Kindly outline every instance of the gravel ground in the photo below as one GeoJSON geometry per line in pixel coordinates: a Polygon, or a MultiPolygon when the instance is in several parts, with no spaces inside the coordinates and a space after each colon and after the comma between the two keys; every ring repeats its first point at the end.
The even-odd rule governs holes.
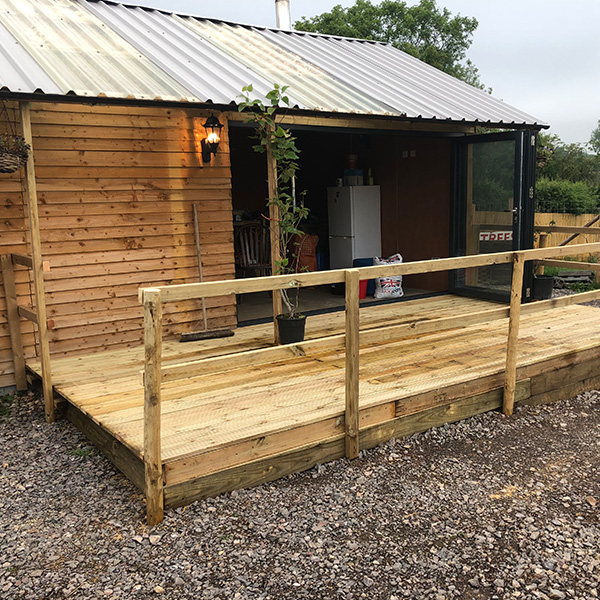
{"type": "Polygon", "coordinates": [[[511,419],[493,412],[401,440],[394,440],[365,453],[351,463],[342,459],[255,489],[236,492],[167,512],[165,522],[149,531],[143,523],[144,506],[142,495],[66,422],[46,426],[39,399],[30,394],[0,405],[0,514],[0,597],[35,599],[85,598],[246,599],[474,599],[511,598],[530,599],[597,598],[600,592],[600,477],[600,393],[594,391],[548,407],[521,407],[511,419]]]}

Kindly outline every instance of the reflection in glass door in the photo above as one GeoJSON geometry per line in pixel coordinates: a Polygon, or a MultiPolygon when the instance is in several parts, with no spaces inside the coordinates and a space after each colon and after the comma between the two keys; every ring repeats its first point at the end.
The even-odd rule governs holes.
{"type": "MultiPolygon", "coordinates": [[[[457,145],[456,178],[454,212],[453,253],[457,256],[510,251],[527,247],[529,236],[523,233],[523,226],[531,227],[529,218],[524,219],[524,191],[529,196],[528,171],[523,152],[525,137],[529,142],[530,138],[525,132],[505,133],[466,137],[457,145]]],[[[452,291],[493,299],[506,300],[510,294],[512,268],[510,264],[500,264],[455,271],[451,287],[452,291]]],[[[527,203],[527,210],[533,210],[533,201],[527,203]]]]}

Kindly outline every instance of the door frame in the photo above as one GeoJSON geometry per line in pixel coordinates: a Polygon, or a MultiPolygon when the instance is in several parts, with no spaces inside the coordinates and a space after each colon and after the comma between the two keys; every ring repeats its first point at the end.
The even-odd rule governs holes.
{"type": "MultiPolygon", "coordinates": [[[[467,204],[466,206],[468,174],[468,146],[471,144],[515,140],[515,146],[513,207],[517,209],[513,219],[513,251],[533,248],[534,236],[536,152],[537,130],[519,130],[496,133],[469,135],[454,139],[452,151],[452,175],[450,231],[450,256],[463,256],[466,252],[467,204]]],[[[462,270],[456,270],[449,273],[449,291],[454,294],[505,302],[510,300],[510,290],[505,292],[482,288],[459,286],[457,280],[462,270]]],[[[533,265],[530,261],[526,266],[523,285],[523,301],[531,300],[531,290],[533,279],[533,265]]]]}

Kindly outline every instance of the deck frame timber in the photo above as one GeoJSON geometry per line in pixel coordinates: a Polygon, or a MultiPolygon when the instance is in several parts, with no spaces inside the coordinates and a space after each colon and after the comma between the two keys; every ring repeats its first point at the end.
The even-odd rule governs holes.
{"type": "MultiPolygon", "coordinates": [[[[257,291],[275,291],[291,286],[298,287],[345,281],[346,285],[346,322],[344,336],[345,352],[346,409],[342,433],[310,444],[202,477],[195,477],[171,485],[165,474],[166,484],[162,491],[163,505],[172,506],[212,494],[216,490],[225,491],[270,480],[312,466],[316,462],[344,455],[350,458],[356,457],[361,447],[369,447],[369,436],[361,432],[359,443],[360,417],[358,374],[360,364],[359,355],[358,299],[355,288],[360,279],[433,272],[503,263],[513,263],[506,361],[503,386],[445,405],[450,408],[428,408],[412,417],[396,417],[365,431],[376,431],[375,439],[382,441],[403,430],[400,422],[412,418],[426,429],[442,422],[478,413],[481,400],[484,408],[480,411],[501,407],[506,415],[511,415],[515,401],[531,397],[531,380],[518,381],[517,356],[524,265],[527,260],[553,259],[579,252],[591,252],[600,250],[600,243],[563,248],[559,247],[473,256],[326,272],[266,277],[243,281],[216,282],[163,287],[151,290],[140,290],[140,300],[147,311],[155,309],[155,303],[194,299],[257,291]],[[431,421],[427,419],[428,411],[437,411],[431,421]],[[523,395],[523,386],[529,391],[523,395]]],[[[150,359],[147,346],[146,355],[145,380],[147,405],[157,398],[160,406],[161,368],[150,359]]],[[[146,419],[144,428],[145,452],[148,436],[155,437],[156,424],[150,424],[146,419]]],[[[163,506],[158,510],[148,510],[148,523],[153,524],[159,521],[163,506]]],[[[157,488],[147,487],[148,505],[156,503],[157,488]]],[[[171,376],[176,380],[181,368],[189,369],[189,364],[171,367],[171,376]]],[[[154,329],[146,339],[146,343],[159,348],[154,329]]],[[[505,313],[497,310],[494,318],[502,318],[505,313]]],[[[339,341],[329,339],[324,344],[334,344],[339,341]]],[[[268,356],[268,350],[263,350],[264,359],[268,356]]],[[[202,368],[201,360],[194,366],[202,368]]],[[[243,365],[243,355],[238,358],[243,365]]],[[[275,333],[274,342],[279,342],[275,333]]],[[[589,296],[599,296],[594,292],[589,296]]]]}
{"type": "MultiPolygon", "coordinates": [[[[388,403],[395,408],[396,416],[373,424],[365,424],[360,429],[360,449],[368,449],[393,438],[406,437],[444,424],[458,421],[485,412],[502,409],[504,393],[503,372],[492,376],[446,387],[436,393],[430,392],[388,403]]],[[[168,473],[164,494],[165,508],[175,507],[237,489],[258,485],[345,456],[345,437],[343,429],[339,427],[339,433],[320,441],[315,441],[296,448],[270,455],[232,467],[170,484],[168,473]]],[[[600,346],[586,351],[567,354],[518,369],[514,403],[535,404],[554,402],[600,385],[600,346]]],[[[390,414],[384,407],[379,407],[379,415],[390,414]]]]}
{"type": "Polygon", "coordinates": [[[90,417],[70,402],[64,402],[62,414],[83,433],[86,438],[97,448],[142,492],[146,493],[145,472],[144,462],[133,452],[123,444],[112,434],[97,423],[90,417]]]}

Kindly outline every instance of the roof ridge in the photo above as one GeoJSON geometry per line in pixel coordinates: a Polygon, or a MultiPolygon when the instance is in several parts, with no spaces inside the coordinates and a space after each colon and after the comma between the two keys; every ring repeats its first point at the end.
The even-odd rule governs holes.
{"type": "Polygon", "coordinates": [[[123,1],[119,0],[76,0],[85,3],[103,3],[122,6],[126,8],[139,8],[143,10],[188,18],[192,18],[215,23],[224,23],[228,25],[235,25],[248,28],[265,30],[290,34],[305,35],[321,38],[329,38],[377,45],[390,46],[390,43],[377,40],[370,40],[337,35],[327,34],[297,30],[288,30],[270,26],[245,23],[230,20],[204,16],[192,13],[175,11],[167,9],[140,5],[128,0],[123,1]]]}

